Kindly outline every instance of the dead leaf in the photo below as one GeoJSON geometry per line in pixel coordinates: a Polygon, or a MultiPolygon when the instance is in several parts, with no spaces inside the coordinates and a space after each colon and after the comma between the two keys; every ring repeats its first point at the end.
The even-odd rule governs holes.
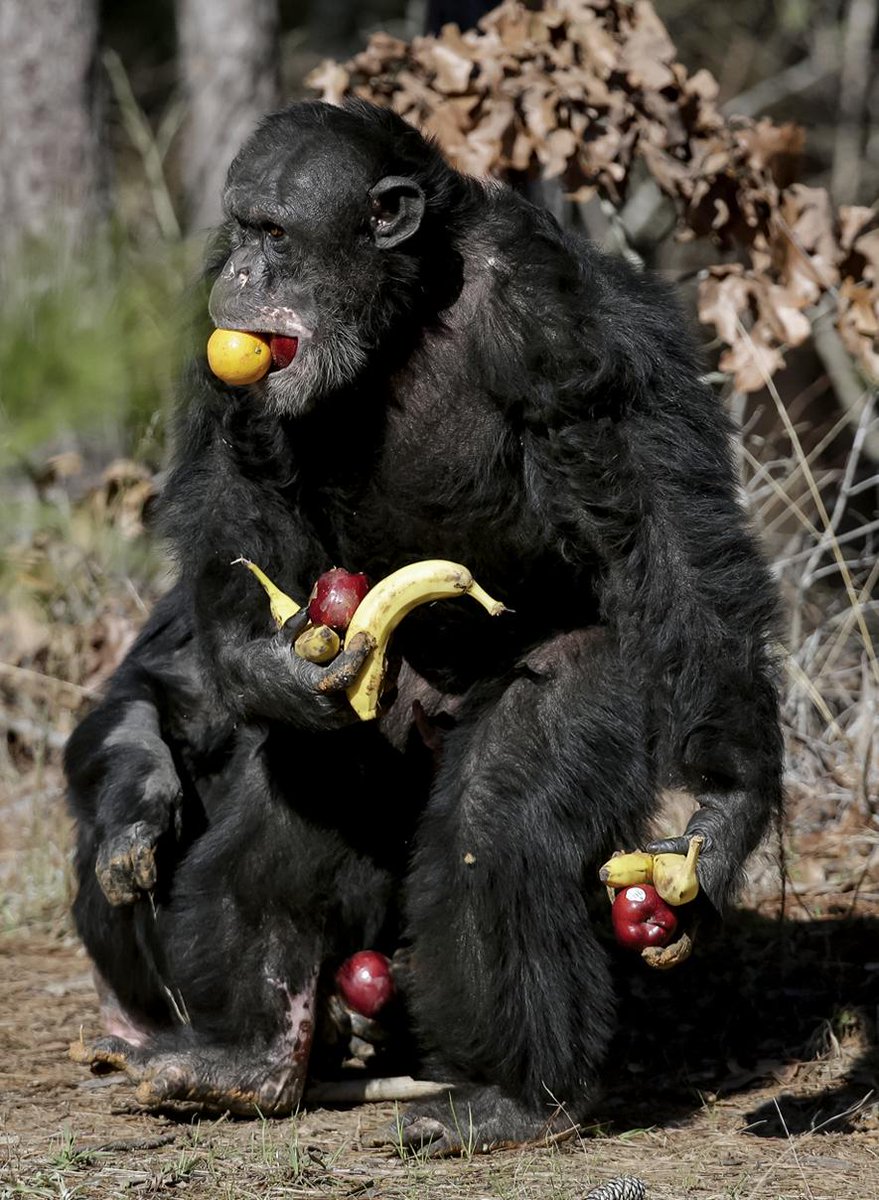
{"type": "Polygon", "coordinates": [[[557,128],[551,131],[543,141],[535,143],[535,149],[539,160],[544,166],[544,177],[548,179],[560,175],[565,171],[568,161],[576,152],[578,145],[578,140],[570,130],[557,128]]]}
{"type": "Polygon", "coordinates": [[[879,292],[874,286],[845,279],[839,290],[837,328],[846,347],[874,382],[879,381],[879,292]]]}
{"type": "Polygon", "coordinates": [[[320,93],[320,98],[333,105],[340,106],[349,89],[350,79],[348,71],[340,64],[330,59],[326,59],[306,76],[306,85],[320,93]]]}
{"type": "Polygon", "coordinates": [[[623,42],[618,61],[618,67],[627,74],[630,82],[635,87],[658,90],[674,83],[675,79],[670,64],[674,62],[676,55],[675,48],[663,24],[648,0],[636,0],[632,10],[632,32],[623,42]]]}
{"type": "Polygon", "coordinates": [[[753,283],[745,277],[741,265],[715,268],[700,282],[698,293],[698,313],[701,322],[713,325],[722,341],[731,346],[739,337],[738,322],[750,308],[753,290],[753,283]]]}
{"type": "Polygon", "coordinates": [[[772,327],[775,334],[780,340],[790,346],[800,345],[808,339],[812,331],[811,323],[804,313],[791,292],[779,284],[763,283],[760,289],[758,300],[761,312],[772,327]]]}
{"type": "Polygon", "coordinates": [[[747,393],[763,390],[767,377],[772,377],[784,364],[784,359],[769,330],[764,327],[755,327],[749,335],[738,336],[728,350],[719,359],[719,369],[733,375],[735,389],[747,393]]]}
{"type": "Polygon", "coordinates": [[[846,252],[851,250],[857,237],[861,232],[874,218],[876,214],[872,208],[863,206],[839,206],[838,217],[840,231],[839,240],[841,249],[846,252]]]}
{"type": "Polygon", "coordinates": [[[496,168],[501,158],[504,142],[513,129],[515,112],[512,102],[501,99],[496,99],[484,106],[482,116],[468,136],[462,155],[461,168],[477,176],[489,175],[496,168]]]}
{"type": "Polygon", "coordinates": [[[557,106],[558,102],[558,94],[548,81],[542,81],[526,87],[521,95],[521,104],[528,132],[537,143],[545,140],[558,126],[557,106]]]}
{"type": "Polygon", "coordinates": [[[718,97],[719,87],[717,82],[710,72],[705,69],[700,69],[686,79],[683,85],[686,95],[696,96],[705,101],[714,102],[718,97]]]}
{"type": "Polygon", "coordinates": [[[424,38],[413,43],[413,53],[415,57],[432,77],[432,85],[438,92],[448,95],[456,95],[466,91],[473,73],[473,59],[462,54],[459,50],[441,41],[424,38]]]}
{"type": "Polygon", "coordinates": [[[780,187],[788,186],[795,179],[805,142],[805,134],[802,127],[789,122],[779,126],[764,117],[754,125],[741,127],[737,131],[737,141],[746,151],[748,165],[757,174],[768,174],[780,187]]]}
{"type": "Polygon", "coordinates": [[[797,183],[787,190],[782,198],[779,223],[790,244],[786,255],[788,272],[792,276],[805,276],[812,282],[815,299],[821,290],[835,287],[839,281],[838,263],[841,253],[834,234],[832,209],[829,195],[825,189],[808,187],[797,183]]]}
{"type": "Polygon", "coordinates": [[[867,264],[864,271],[864,277],[879,285],[879,229],[861,235],[854,243],[854,249],[865,259],[867,264]]]}

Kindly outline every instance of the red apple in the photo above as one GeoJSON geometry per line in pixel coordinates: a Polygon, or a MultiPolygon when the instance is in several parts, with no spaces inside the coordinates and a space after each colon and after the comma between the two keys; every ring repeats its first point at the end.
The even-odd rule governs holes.
{"type": "Polygon", "coordinates": [[[308,611],[309,618],[313,624],[330,626],[340,633],[346,629],[354,613],[370,586],[367,576],[361,573],[355,574],[337,566],[321,575],[314,586],[309,600],[308,611]]]}
{"type": "Polygon", "coordinates": [[[283,369],[291,363],[297,354],[299,339],[295,337],[288,337],[274,334],[270,339],[270,348],[273,366],[277,369],[283,369]]]}
{"type": "Polygon", "coordinates": [[[390,968],[390,960],[384,955],[375,951],[360,951],[344,961],[336,973],[336,984],[343,999],[350,1008],[364,1016],[371,1018],[382,1010],[394,994],[394,983],[390,968]]]}
{"type": "Polygon", "coordinates": [[[655,888],[648,884],[628,886],[617,893],[612,906],[612,923],[617,940],[623,946],[639,951],[648,946],[666,946],[673,938],[678,922],[675,912],[659,895],[655,888]]]}

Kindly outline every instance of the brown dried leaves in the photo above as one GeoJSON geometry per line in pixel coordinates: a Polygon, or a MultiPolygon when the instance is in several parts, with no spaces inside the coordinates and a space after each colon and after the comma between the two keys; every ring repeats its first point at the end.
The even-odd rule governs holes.
{"type": "Polygon", "coordinates": [[[832,210],[826,191],[791,184],[803,143],[803,132],[795,126],[724,118],[716,106],[717,84],[706,70],[689,76],[650,0],[546,0],[538,12],[515,0],[505,0],[471,32],[447,25],[438,37],[420,37],[408,44],[384,34],[375,34],[364,51],[346,64],[324,63],[308,81],[331,103],[350,93],[387,105],[437,139],[457,167],[476,175],[558,177],[569,194],[583,200],[596,189],[618,203],[625,195],[632,166],[640,158],[662,191],[676,202],[681,235],[712,236],[726,248],[736,248],[745,261],[711,270],[701,284],[700,315],[729,347],[721,361],[742,390],[757,390],[783,363],[783,350],[810,337],[809,310],[829,291],[836,297],[839,330],[845,344],[869,374],[879,375],[879,235],[870,209],[832,210]]]}
{"type": "Polygon", "coordinates": [[[364,51],[342,67],[325,62],[308,80],[330,102],[337,102],[345,91],[387,104],[415,124],[434,133],[457,166],[480,175],[525,172],[546,177],[560,176],[571,193],[597,187],[619,199],[642,138],[664,151],[686,146],[688,131],[699,125],[701,108],[710,110],[703,124],[707,130],[716,126],[713,80],[704,72],[690,80],[675,59],[675,48],[649,0],[637,0],[633,6],[616,0],[554,0],[535,12],[515,0],[507,0],[484,19],[479,30],[461,33],[455,25],[446,26],[439,37],[418,37],[408,45],[381,33],[373,37],[364,51]]]}
{"type": "Polygon", "coordinates": [[[835,298],[837,327],[843,342],[868,377],[879,380],[879,230],[860,233],[876,219],[870,208],[844,208],[834,214],[826,190],[795,185],[782,192],[765,230],[752,240],[749,266],[740,263],[712,268],[700,284],[699,313],[703,322],[714,325],[721,340],[730,348],[720,358],[720,368],[733,374],[737,388],[746,392],[758,390],[765,384],[765,377],[784,365],[783,350],[803,344],[812,334],[811,313],[824,297],[835,298]]]}

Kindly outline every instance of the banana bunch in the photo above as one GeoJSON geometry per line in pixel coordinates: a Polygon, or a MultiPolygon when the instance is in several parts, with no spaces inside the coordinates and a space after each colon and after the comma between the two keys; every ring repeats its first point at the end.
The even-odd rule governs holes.
{"type": "MultiPolygon", "coordinates": [[[[375,644],[356,678],[346,689],[347,698],[361,720],[370,720],[377,716],[389,642],[392,634],[404,617],[420,604],[469,594],[491,615],[496,616],[505,611],[505,606],[490,596],[474,579],[470,571],[464,565],[445,560],[431,559],[404,566],[376,584],[368,591],[356,609],[345,633],[346,642],[365,631],[375,644]]],[[[300,632],[294,644],[295,653],[312,661],[329,663],[338,653],[342,645],[337,634],[325,626],[311,625],[300,632]]],[[[244,559],[239,559],[258,579],[269,597],[272,613],[279,629],[300,612],[300,606],[278,589],[256,565],[244,559]]]]}
{"type": "Polygon", "coordinates": [[[698,895],[697,861],[704,839],[698,834],[690,838],[688,854],[661,854],[653,855],[640,851],[615,855],[600,868],[599,877],[609,888],[617,889],[639,884],[652,883],[659,895],[670,905],[679,906],[691,902],[698,895]]]}

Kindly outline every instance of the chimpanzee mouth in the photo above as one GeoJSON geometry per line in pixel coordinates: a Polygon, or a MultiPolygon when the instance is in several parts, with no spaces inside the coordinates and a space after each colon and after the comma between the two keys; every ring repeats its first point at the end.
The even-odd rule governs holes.
{"type": "Polygon", "coordinates": [[[269,344],[272,360],[272,364],[269,369],[270,373],[285,370],[290,366],[296,357],[299,349],[299,338],[276,334],[272,334],[269,338],[269,344]]]}
{"type": "Polygon", "coordinates": [[[267,308],[258,310],[258,323],[251,328],[251,332],[268,342],[272,361],[268,373],[277,373],[289,368],[303,349],[303,343],[313,336],[313,327],[304,321],[297,311],[287,308],[267,308]]]}

